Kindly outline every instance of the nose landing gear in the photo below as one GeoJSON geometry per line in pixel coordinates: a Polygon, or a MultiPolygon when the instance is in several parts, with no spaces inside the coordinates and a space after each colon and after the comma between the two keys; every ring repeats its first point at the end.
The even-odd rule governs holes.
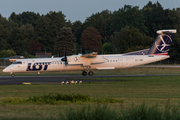
{"type": "Polygon", "coordinates": [[[11,74],[11,77],[14,77],[15,75],[13,72],[9,74],[11,74]]]}

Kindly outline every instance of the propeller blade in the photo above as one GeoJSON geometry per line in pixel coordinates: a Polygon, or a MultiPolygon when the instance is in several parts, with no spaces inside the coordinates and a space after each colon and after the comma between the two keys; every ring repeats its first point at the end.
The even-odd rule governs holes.
{"type": "Polygon", "coordinates": [[[64,50],[65,62],[65,66],[67,66],[67,61],[66,52],[64,50]]]}
{"type": "Polygon", "coordinates": [[[66,52],[64,50],[64,57],[60,60],[66,62],[64,63],[66,67],[67,65],[67,61],[66,52]]]}

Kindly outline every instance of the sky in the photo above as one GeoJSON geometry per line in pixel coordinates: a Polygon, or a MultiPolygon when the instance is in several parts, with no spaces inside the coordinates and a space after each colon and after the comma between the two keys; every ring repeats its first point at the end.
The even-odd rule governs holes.
{"type": "MultiPolygon", "coordinates": [[[[54,11],[59,12],[57,11],[62,11],[63,14],[66,15],[66,19],[71,21],[72,22],[79,20],[82,22],[84,22],[86,18],[91,16],[94,13],[100,12],[107,9],[113,12],[114,11],[119,9],[120,8],[124,7],[125,3],[126,5],[139,6],[140,10],[142,8],[150,1],[153,3],[155,3],[158,1],[157,0],[0,0],[0,14],[8,19],[12,12],[14,12],[17,14],[28,11],[29,11],[41,14],[40,15],[49,13],[49,11],[54,11]]],[[[171,9],[180,7],[180,0],[158,0],[159,4],[160,3],[164,9],[171,9]]]]}

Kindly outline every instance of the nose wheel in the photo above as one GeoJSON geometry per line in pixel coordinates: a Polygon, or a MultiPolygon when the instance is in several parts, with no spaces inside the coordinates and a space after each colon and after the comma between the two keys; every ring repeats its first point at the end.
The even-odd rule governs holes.
{"type": "Polygon", "coordinates": [[[14,77],[16,75],[13,73],[11,73],[11,77],[14,77]]]}

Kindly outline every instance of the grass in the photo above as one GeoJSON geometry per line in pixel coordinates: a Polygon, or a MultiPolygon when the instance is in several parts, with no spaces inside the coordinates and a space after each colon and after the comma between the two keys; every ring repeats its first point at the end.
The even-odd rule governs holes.
{"type": "Polygon", "coordinates": [[[84,103],[122,103],[123,101],[119,99],[109,98],[90,98],[90,96],[79,94],[64,94],[52,93],[47,94],[49,95],[45,95],[29,97],[28,99],[21,99],[17,97],[18,98],[6,98],[2,100],[2,103],[5,104],[30,104],[28,103],[33,104],[48,104],[55,105],[68,104],[75,103],[79,104],[84,103]]]}
{"type": "Polygon", "coordinates": [[[67,113],[65,113],[65,115],[60,114],[60,119],[63,120],[78,120],[82,119],[89,120],[127,120],[172,120],[179,120],[180,118],[180,110],[175,107],[172,108],[174,109],[170,109],[168,103],[164,110],[160,110],[157,104],[149,107],[144,103],[142,103],[142,104],[138,106],[133,106],[132,104],[131,108],[125,110],[120,107],[119,110],[109,109],[110,108],[106,105],[99,105],[99,104],[94,107],[84,106],[83,108],[79,109],[69,109],[67,113]]]}
{"type": "MultiPolygon", "coordinates": [[[[71,112],[76,112],[77,108],[80,111],[84,109],[89,109],[83,106],[89,106],[92,110],[97,103],[86,102],[66,104],[56,104],[58,105],[31,103],[24,103],[20,104],[4,103],[2,101],[3,99],[12,98],[27,99],[30,97],[47,95],[48,93],[69,94],[78,94],[87,95],[93,98],[100,99],[111,98],[116,99],[123,100],[123,103],[106,103],[108,107],[107,107],[106,111],[113,110],[109,113],[115,114],[113,111],[117,112],[121,111],[120,109],[124,110],[128,113],[131,112],[134,114],[131,110],[133,103],[134,105],[134,112],[140,110],[139,106],[143,107],[143,103],[145,103],[145,109],[155,109],[152,107],[158,105],[158,112],[162,117],[166,109],[167,101],[170,109],[170,115],[173,111],[173,109],[180,107],[180,76],[158,76],[156,77],[140,77],[118,78],[107,78],[107,80],[115,80],[117,81],[93,82],[87,82],[82,84],[70,85],[55,85],[43,84],[21,85],[0,85],[0,119],[6,118],[7,119],[15,119],[13,118],[22,119],[60,119],[61,114],[65,116],[70,112],[69,109],[75,110],[71,112]],[[164,111],[160,114],[161,111],[164,111]]],[[[96,71],[97,74],[110,74],[114,72],[114,74],[151,74],[155,73],[162,74],[178,74],[180,73],[178,68],[133,68],[121,70],[103,71],[96,71]]],[[[73,74],[78,75],[80,71],[72,73],[67,74],[73,74]]],[[[60,72],[52,73],[53,74],[57,74],[60,72]]],[[[21,73],[18,75],[26,75],[21,73]]],[[[102,103],[99,105],[105,105],[102,103]]]]}

